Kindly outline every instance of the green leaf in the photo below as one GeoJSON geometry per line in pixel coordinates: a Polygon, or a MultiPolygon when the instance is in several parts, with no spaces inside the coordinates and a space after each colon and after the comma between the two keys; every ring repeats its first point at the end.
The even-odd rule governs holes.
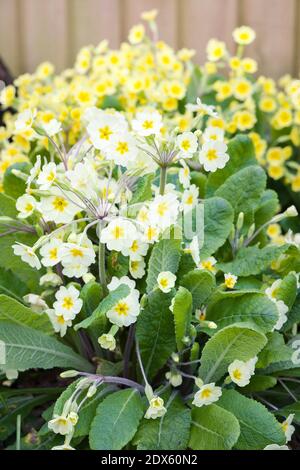
{"type": "Polygon", "coordinates": [[[160,290],[155,290],[149,294],[147,304],[138,317],[136,333],[138,339],[141,352],[142,361],[147,375],[150,379],[158,372],[160,368],[164,366],[167,360],[174,351],[176,346],[174,328],[173,316],[169,308],[174,293],[163,294],[160,290]]]}
{"type": "Polygon", "coordinates": [[[272,190],[266,190],[263,194],[257,210],[255,213],[255,224],[256,228],[259,227],[270,220],[277,213],[279,206],[279,201],[278,196],[276,192],[272,190]]]}
{"type": "Polygon", "coordinates": [[[226,200],[219,197],[213,197],[204,201],[204,241],[203,245],[200,249],[200,256],[202,260],[206,259],[225,243],[230,233],[232,226],[234,216],[232,207],[226,200]]]}
{"type": "Polygon", "coordinates": [[[300,294],[299,292],[292,307],[289,313],[288,314],[288,318],[287,322],[283,325],[283,331],[285,332],[289,330],[295,323],[299,323],[300,321],[300,294]]]}
{"type": "Polygon", "coordinates": [[[242,169],[251,165],[255,165],[256,163],[255,153],[251,139],[247,136],[242,134],[237,136],[229,142],[228,147],[228,153],[230,157],[229,161],[223,169],[219,169],[214,172],[209,174],[208,178],[207,187],[207,196],[211,196],[229,177],[237,172],[237,171],[242,169]]]}
{"type": "Polygon", "coordinates": [[[28,286],[29,291],[37,293],[40,292],[39,280],[42,272],[32,268],[27,264],[23,262],[19,256],[15,256],[13,252],[12,245],[17,242],[25,244],[32,247],[37,238],[34,234],[22,233],[18,232],[11,235],[7,235],[0,238],[0,265],[3,269],[12,271],[15,276],[28,286]]]}
{"type": "Polygon", "coordinates": [[[84,359],[77,354],[69,347],[63,344],[55,338],[49,336],[42,332],[33,329],[27,326],[22,326],[5,321],[0,321],[0,341],[5,342],[6,361],[4,365],[5,369],[10,369],[22,371],[34,368],[38,368],[49,369],[54,367],[69,368],[88,371],[93,370],[92,366],[84,359]]]}
{"type": "Polygon", "coordinates": [[[15,199],[16,199],[22,195],[26,192],[26,182],[21,179],[17,177],[13,174],[13,170],[19,170],[25,173],[29,173],[31,166],[26,162],[19,162],[21,163],[16,163],[10,166],[6,171],[4,175],[3,182],[3,186],[5,194],[15,199]]]}
{"type": "Polygon", "coordinates": [[[190,433],[191,411],[183,404],[181,399],[174,392],[165,403],[167,411],[165,415],[159,419],[143,419],[139,428],[134,438],[133,444],[137,446],[137,450],[185,450],[187,447],[190,433]]]}
{"type": "Polygon", "coordinates": [[[126,256],[122,255],[122,253],[116,251],[112,251],[107,258],[107,267],[109,274],[111,277],[115,276],[119,278],[128,274],[129,266],[129,258],[126,256]]]}
{"type": "Polygon", "coordinates": [[[274,444],[283,445],[285,442],[285,436],[280,425],[272,414],[268,411],[266,407],[259,403],[242,395],[234,390],[224,390],[222,395],[218,402],[218,404],[228,411],[234,414],[239,421],[241,433],[235,447],[240,450],[257,450],[262,449],[269,444],[274,444]]]}
{"type": "Polygon", "coordinates": [[[231,204],[234,209],[236,218],[241,211],[247,216],[253,214],[259,205],[261,198],[266,186],[266,174],[262,168],[256,165],[252,165],[241,170],[233,174],[219,187],[214,195],[224,198],[231,204]]]}
{"type": "Polygon", "coordinates": [[[250,393],[261,392],[269,389],[274,387],[277,383],[277,379],[275,377],[263,375],[254,375],[253,377],[252,375],[250,382],[247,386],[243,387],[243,393],[250,393]]]}
{"type": "Polygon", "coordinates": [[[83,305],[82,309],[84,313],[86,316],[90,316],[98,306],[103,296],[102,288],[100,284],[96,282],[92,281],[83,286],[80,293],[80,297],[83,301],[83,305]]]}
{"type": "Polygon", "coordinates": [[[191,293],[193,301],[193,310],[199,308],[206,303],[216,286],[215,276],[209,271],[196,269],[190,272],[184,276],[180,282],[181,285],[191,293]]]}
{"type": "Polygon", "coordinates": [[[194,407],[192,410],[192,423],[189,447],[194,450],[230,450],[238,440],[240,432],[240,427],[237,419],[233,414],[223,409],[217,405],[211,405],[198,408],[194,407]]]}
{"type": "Polygon", "coordinates": [[[272,330],[278,319],[278,310],[274,302],[271,301],[264,293],[252,292],[235,291],[233,292],[223,292],[219,294],[217,300],[209,304],[206,314],[207,319],[215,322],[219,329],[235,323],[246,323],[250,326],[257,327],[260,331],[264,333],[272,330]]]}
{"type": "Polygon", "coordinates": [[[23,302],[23,296],[29,292],[28,288],[12,271],[4,269],[0,267],[0,294],[5,294],[19,301],[23,302]]]}
{"type": "Polygon", "coordinates": [[[11,197],[3,193],[0,193],[0,216],[4,216],[12,218],[16,218],[18,213],[17,209],[16,208],[16,201],[11,197]]]}
{"type": "Polygon", "coordinates": [[[255,246],[246,247],[242,248],[238,251],[237,255],[233,261],[225,263],[218,263],[218,268],[224,272],[230,272],[236,275],[245,277],[253,275],[258,275],[264,271],[288,249],[287,245],[279,246],[272,246],[267,246],[261,249],[255,246]]]}
{"type": "Polygon", "coordinates": [[[292,272],[283,278],[281,282],[277,292],[276,293],[276,299],[281,300],[291,309],[296,299],[297,293],[297,278],[296,273],[292,272]]]}
{"type": "Polygon", "coordinates": [[[179,287],[179,289],[174,298],[173,311],[175,327],[175,333],[177,346],[178,350],[184,349],[185,344],[181,341],[185,336],[189,336],[190,325],[191,321],[192,313],[192,294],[188,290],[183,287],[179,287]]]}
{"type": "Polygon", "coordinates": [[[131,389],[119,391],[110,395],[103,400],[98,407],[96,415],[92,423],[89,438],[91,450],[120,450],[132,439],[136,432],[140,421],[143,415],[143,406],[141,398],[137,390],[131,389]]]}
{"type": "Polygon", "coordinates": [[[28,326],[45,333],[49,334],[53,333],[53,328],[51,323],[47,314],[43,313],[42,314],[38,314],[34,312],[29,308],[25,306],[19,302],[5,295],[0,295],[0,321],[7,320],[20,326],[28,326]]]}
{"type": "Polygon", "coordinates": [[[139,178],[139,179],[136,187],[133,193],[132,199],[130,201],[130,205],[145,202],[143,201],[151,200],[152,196],[152,187],[151,189],[153,178],[154,180],[154,175],[150,174],[139,178]]]}
{"type": "Polygon", "coordinates": [[[150,292],[157,284],[157,278],[160,272],[169,271],[176,274],[179,264],[181,254],[180,249],[181,244],[180,240],[174,239],[162,239],[159,243],[155,245],[153,249],[150,257],[148,270],[147,281],[147,292],[150,292]]]}
{"type": "Polygon", "coordinates": [[[81,328],[87,328],[91,326],[91,325],[103,328],[104,330],[107,322],[106,313],[110,310],[122,299],[128,296],[130,292],[130,290],[128,286],[122,283],[118,288],[111,292],[103,299],[99,305],[89,317],[77,324],[74,328],[76,331],[81,328]]]}
{"type": "Polygon", "coordinates": [[[206,383],[219,380],[227,371],[228,367],[235,359],[247,361],[257,355],[265,345],[267,341],[266,337],[262,334],[249,328],[241,327],[236,325],[224,328],[215,334],[205,345],[202,352],[201,361],[201,365],[199,369],[199,375],[206,383]]]}
{"type": "Polygon", "coordinates": [[[267,337],[268,341],[266,345],[260,353],[258,357],[258,361],[255,367],[262,368],[267,368],[270,364],[290,360],[293,352],[293,350],[285,344],[283,335],[278,332],[274,331],[274,332],[268,334],[267,337]]]}

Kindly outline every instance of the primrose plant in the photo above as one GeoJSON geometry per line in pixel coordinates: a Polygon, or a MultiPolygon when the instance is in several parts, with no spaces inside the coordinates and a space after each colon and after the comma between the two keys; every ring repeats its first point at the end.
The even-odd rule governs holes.
{"type": "Polygon", "coordinates": [[[294,431],[289,404],[293,394],[285,380],[288,371],[298,367],[292,360],[294,351],[289,342],[295,339],[299,314],[295,313],[300,259],[299,246],[288,239],[273,240],[268,236],[268,228],[298,214],[293,206],[281,212],[276,193],[266,189],[266,174],[256,163],[251,141],[244,135],[225,142],[223,130],[209,123],[217,117],[215,109],[198,101],[187,108],[193,116],[190,128],[183,133],[154,107],[141,108],[133,115],[90,107],[84,113],[85,134],[73,147],[68,148],[63,134],[68,131],[54,118],[42,127],[36,125],[36,111],[28,109],[17,115],[15,128],[32,134],[31,165],[10,169],[10,194],[2,194],[1,239],[6,245],[6,270],[14,267],[27,286],[24,296],[1,295],[0,340],[6,344],[6,361],[2,368],[11,380],[24,370],[63,368],[62,375],[68,386],[44,416],[47,423],[38,431],[39,439],[51,438],[53,449],[222,449],[260,449],[287,445],[294,431]],[[274,403],[267,392],[274,387],[289,391],[284,403],[274,403]],[[45,145],[42,152],[36,155],[34,142],[45,145]]]}

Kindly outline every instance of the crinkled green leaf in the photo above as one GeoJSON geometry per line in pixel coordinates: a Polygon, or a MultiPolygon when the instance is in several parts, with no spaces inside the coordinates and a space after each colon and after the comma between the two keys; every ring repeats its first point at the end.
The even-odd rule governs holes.
{"type": "Polygon", "coordinates": [[[155,245],[152,251],[149,261],[148,273],[147,278],[147,292],[150,292],[157,284],[157,278],[160,272],[169,271],[176,274],[179,264],[181,254],[180,250],[181,246],[181,241],[176,239],[162,239],[159,243],[155,245]]]}
{"type": "Polygon", "coordinates": [[[151,379],[165,364],[167,360],[176,347],[173,316],[169,308],[174,295],[173,291],[167,294],[163,293],[159,290],[155,290],[149,294],[147,304],[138,317],[136,333],[138,339],[141,352],[142,360],[147,376],[151,379]]]}
{"type": "Polygon", "coordinates": [[[288,249],[288,245],[278,246],[270,245],[261,249],[255,246],[241,248],[238,252],[234,260],[226,263],[218,263],[218,268],[223,271],[228,273],[229,272],[238,276],[244,276],[258,275],[264,271],[288,249]]]}
{"type": "Polygon", "coordinates": [[[188,290],[183,287],[179,287],[179,289],[174,298],[173,311],[175,328],[175,332],[177,347],[179,351],[185,346],[183,341],[182,341],[184,337],[189,335],[190,326],[192,313],[192,295],[188,290]]]}
{"type": "Polygon", "coordinates": [[[5,295],[0,295],[0,321],[6,320],[17,325],[22,326],[28,326],[36,330],[49,334],[53,333],[53,328],[48,316],[46,313],[37,314],[30,309],[19,302],[5,295]]]}
{"type": "Polygon", "coordinates": [[[218,405],[213,404],[199,408],[194,407],[192,410],[192,422],[190,439],[189,443],[189,447],[194,450],[231,450],[239,438],[240,430],[239,422],[233,414],[218,406],[218,405]]]}
{"type": "Polygon", "coordinates": [[[0,321],[0,341],[4,342],[5,346],[5,358],[4,369],[9,369],[22,371],[34,368],[38,368],[49,369],[54,367],[67,368],[89,371],[93,369],[91,365],[83,358],[78,355],[69,347],[65,345],[55,338],[27,326],[20,325],[5,321],[0,321]]]}
{"type": "Polygon", "coordinates": [[[159,419],[143,419],[134,439],[133,443],[137,446],[137,450],[185,450],[187,447],[190,432],[191,412],[189,408],[183,404],[182,400],[174,394],[169,397],[169,400],[164,401],[167,412],[164,416],[159,419]]]}
{"type": "Polygon", "coordinates": [[[280,425],[273,415],[269,412],[265,406],[258,402],[242,395],[234,390],[224,390],[222,395],[218,402],[219,405],[228,411],[234,414],[238,420],[240,425],[240,436],[234,447],[240,450],[257,450],[262,449],[269,444],[274,444],[283,445],[285,442],[285,436],[280,425]]]}
{"type": "Polygon", "coordinates": [[[268,341],[266,345],[260,353],[258,357],[257,367],[262,368],[267,368],[270,364],[290,360],[293,351],[290,347],[286,345],[284,340],[284,336],[278,332],[274,331],[274,332],[268,334],[267,337],[268,341]]]}
{"type": "Polygon", "coordinates": [[[202,304],[206,303],[209,297],[212,293],[216,286],[215,276],[209,271],[196,269],[190,272],[184,276],[180,282],[180,284],[184,287],[191,293],[193,301],[193,309],[200,308],[202,304]]]}
{"type": "Polygon", "coordinates": [[[278,319],[278,310],[274,302],[271,301],[264,293],[252,292],[235,291],[233,292],[224,292],[220,293],[217,300],[209,304],[206,314],[208,320],[214,321],[217,325],[219,329],[235,323],[245,323],[259,329],[261,332],[265,333],[272,330],[278,319]]]}
{"type": "Polygon", "coordinates": [[[201,365],[199,369],[199,376],[203,379],[205,383],[214,382],[220,379],[227,371],[228,367],[235,359],[247,361],[257,355],[265,345],[267,341],[266,337],[261,333],[252,329],[235,325],[224,328],[218,332],[208,340],[203,349],[201,359],[201,365]]]}
{"type": "Polygon", "coordinates": [[[204,201],[204,236],[203,245],[200,249],[200,257],[202,261],[211,255],[226,242],[231,230],[233,221],[233,211],[232,207],[224,198],[218,197],[212,197],[204,201]]]}
{"type": "Polygon", "coordinates": [[[223,169],[219,169],[214,172],[209,174],[207,185],[207,195],[210,196],[232,175],[238,171],[242,169],[251,165],[255,165],[256,163],[255,153],[251,139],[247,136],[242,134],[238,135],[229,142],[228,147],[228,153],[230,157],[229,161],[223,169]]]}
{"type": "Polygon", "coordinates": [[[133,388],[116,392],[108,396],[98,406],[95,418],[92,422],[89,437],[90,447],[94,450],[120,450],[132,439],[136,432],[140,421],[144,413],[142,401],[139,392],[133,388]]]}

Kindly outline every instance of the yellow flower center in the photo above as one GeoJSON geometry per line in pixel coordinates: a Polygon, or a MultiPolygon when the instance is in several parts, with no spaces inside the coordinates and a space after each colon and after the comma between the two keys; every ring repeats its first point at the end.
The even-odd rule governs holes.
{"type": "Polygon", "coordinates": [[[146,130],[152,129],[153,127],[153,121],[151,120],[145,120],[143,123],[142,127],[146,130]]]}
{"type": "Polygon", "coordinates": [[[201,398],[206,399],[210,398],[210,397],[212,394],[211,390],[207,388],[203,390],[202,390],[201,394],[201,398]]]}
{"type": "Polygon", "coordinates": [[[120,141],[117,146],[116,149],[116,151],[120,153],[122,155],[123,155],[129,151],[128,143],[126,142],[122,142],[120,141]]]}
{"type": "Polygon", "coordinates": [[[109,126],[105,126],[99,129],[99,131],[100,139],[107,140],[109,140],[111,135],[113,133],[109,126]]]}
{"type": "Polygon", "coordinates": [[[207,159],[210,161],[212,161],[218,158],[217,155],[217,153],[215,149],[210,149],[209,151],[208,149],[207,155],[207,159]]]}
{"type": "Polygon", "coordinates": [[[74,257],[83,257],[83,251],[77,248],[72,248],[70,251],[71,255],[74,257]]]}
{"type": "Polygon", "coordinates": [[[159,204],[158,203],[157,210],[158,213],[161,217],[164,216],[168,209],[168,205],[164,202],[163,202],[159,204]]]}
{"type": "Polygon", "coordinates": [[[58,252],[57,248],[52,248],[51,250],[50,248],[49,255],[50,259],[54,260],[55,259],[57,258],[57,250],[58,252]]]}
{"type": "Polygon", "coordinates": [[[31,212],[33,208],[33,205],[31,203],[27,203],[25,207],[25,211],[27,212],[31,212]]]}
{"type": "Polygon", "coordinates": [[[116,226],[113,230],[113,237],[116,239],[118,239],[124,236],[124,229],[122,227],[118,226],[116,226]]]}
{"type": "Polygon", "coordinates": [[[57,196],[53,201],[53,203],[52,204],[55,210],[60,212],[64,212],[64,211],[68,205],[68,202],[62,197],[57,196]]]}
{"type": "Polygon", "coordinates": [[[190,141],[187,139],[186,139],[182,141],[181,146],[184,149],[182,150],[188,151],[190,149],[191,145],[190,141]]]}
{"type": "Polygon", "coordinates": [[[233,377],[237,380],[240,380],[242,378],[242,374],[240,370],[239,369],[235,369],[232,373],[233,377]]]}
{"type": "Polygon", "coordinates": [[[160,278],[160,283],[161,287],[166,288],[168,287],[168,280],[166,278],[162,278],[161,280],[160,278]]]}
{"type": "Polygon", "coordinates": [[[136,252],[138,250],[139,246],[137,241],[136,240],[132,243],[131,250],[131,251],[136,252]]]}
{"type": "Polygon", "coordinates": [[[70,297],[65,297],[62,304],[63,308],[69,310],[74,306],[74,302],[72,298],[70,297]]]}
{"type": "Polygon", "coordinates": [[[124,302],[121,301],[116,305],[115,310],[118,314],[119,315],[127,316],[128,314],[129,309],[128,305],[124,302]]]}

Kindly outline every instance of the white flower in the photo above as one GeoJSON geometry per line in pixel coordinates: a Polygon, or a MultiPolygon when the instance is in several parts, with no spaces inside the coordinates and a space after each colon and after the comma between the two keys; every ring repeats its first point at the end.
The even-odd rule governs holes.
{"type": "Polygon", "coordinates": [[[240,45],[247,45],[251,43],[255,40],[256,36],[256,35],[255,31],[251,28],[247,26],[243,26],[236,28],[233,32],[233,37],[235,42],[240,45]]]}
{"type": "Polygon", "coordinates": [[[111,138],[104,152],[107,160],[112,160],[115,164],[120,165],[127,168],[129,163],[134,161],[138,154],[138,150],[135,139],[128,133],[119,133],[111,138]]]}
{"type": "Polygon", "coordinates": [[[55,414],[54,415],[53,419],[48,422],[48,426],[50,430],[57,434],[66,435],[71,433],[73,429],[74,425],[76,425],[78,418],[77,414],[73,412],[72,412],[67,415],[67,416],[55,414]]]}
{"type": "Polygon", "coordinates": [[[184,210],[191,209],[196,205],[198,200],[199,194],[199,190],[197,186],[193,184],[187,189],[183,192],[182,197],[182,203],[184,210]]]}
{"type": "Polygon", "coordinates": [[[254,357],[246,362],[238,360],[234,360],[228,367],[228,372],[232,381],[238,385],[239,387],[243,387],[249,384],[251,376],[255,373],[255,365],[257,361],[257,357],[254,357]]]}
{"type": "Polygon", "coordinates": [[[69,223],[73,220],[75,215],[80,211],[80,207],[77,206],[77,199],[72,193],[68,192],[61,192],[58,188],[52,189],[53,195],[41,198],[39,209],[43,216],[46,221],[52,221],[58,224],[62,223],[64,224],[69,223]]]}
{"type": "Polygon", "coordinates": [[[60,247],[59,252],[59,256],[62,264],[64,268],[63,273],[69,277],[80,277],[87,272],[87,268],[95,261],[95,253],[90,240],[86,240],[83,244],[69,243],[63,243],[60,247]]]}
{"type": "Polygon", "coordinates": [[[222,391],[221,387],[217,386],[215,386],[215,383],[211,383],[203,385],[202,385],[199,390],[195,395],[192,403],[196,406],[199,407],[205,406],[217,401],[220,397],[222,395],[222,391]]]}
{"type": "Polygon", "coordinates": [[[217,117],[218,115],[219,114],[215,111],[215,107],[210,105],[205,105],[207,104],[202,103],[201,99],[198,96],[196,103],[197,104],[187,104],[186,107],[187,111],[192,112],[201,112],[204,114],[206,114],[212,117],[217,117]]]}
{"type": "Polygon", "coordinates": [[[48,190],[56,180],[56,172],[57,174],[56,168],[56,164],[52,162],[50,162],[42,167],[36,182],[38,186],[40,186],[41,191],[42,190],[48,190]]]}
{"type": "Polygon", "coordinates": [[[200,269],[204,269],[209,271],[213,273],[216,273],[217,271],[218,270],[214,267],[217,262],[216,257],[215,259],[212,255],[211,257],[207,258],[201,262],[200,261],[199,267],[200,269]]]}
{"type": "Polygon", "coordinates": [[[188,188],[190,185],[190,172],[189,168],[184,161],[185,160],[181,160],[180,162],[182,166],[179,171],[179,181],[182,185],[184,188],[188,188]]]}
{"type": "Polygon", "coordinates": [[[271,445],[267,445],[263,450],[289,450],[288,446],[286,445],[270,444],[271,445]]]}
{"type": "Polygon", "coordinates": [[[122,249],[122,254],[125,256],[130,256],[130,260],[133,261],[138,261],[142,259],[142,257],[146,255],[148,250],[148,244],[144,242],[143,242],[141,238],[136,238],[132,243],[130,247],[126,247],[122,249]]]}
{"type": "Polygon", "coordinates": [[[217,141],[223,142],[224,140],[224,130],[218,127],[210,126],[208,126],[205,130],[202,136],[204,142],[217,141]]]}
{"type": "Polygon", "coordinates": [[[181,374],[179,372],[175,372],[171,371],[173,372],[167,372],[165,375],[166,378],[170,383],[173,387],[177,387],[181,385],[183,381],[181,374]]]}
{"type": "Polygon", "coordinates": [[[137,231],[133,223],[129,221],[125,220],[121,218],[116,218],[109,223],[101,232],[100,239],[101,243],[105,243],[110,251],[111,250],[121,251],[127,248],[129,249],[134,241],[137,237],[137,231]]]}
{"type": "Polygon", "coordinates": [[[141,279],[145,274],[145,270],[146,264],[143,258],[139,260],[134,260],[136,261],[130,260],[129,267],[129,271],[131,275],[134,279],[141,279]]]}
{"type": "Polygon", "coordinates": [[[51,271],[48,272],[40,278],[39,284],[42,286],[54,286],[52,287],[58,286],[62,284],[62,280],[60,276],[55,273],[54,273],[51,271]]]}
{"type": "Polygon", "coordinates": [[[18,217],[22,219],[26,218],[32,215],[37,205],[37,202],[33,196],[26,194],[24,194],[18,198],[16,203],[16,207],[19,212],[18,217]]]}
{"type": "Polygon", "coordinates": [[[48,307],[47,303],[43,300],[41,296],[34,294],[28,294],[24,296],[23,297],[24,301],[29,304],[32,310],[37,313],[41,313],[47,310],[49,308],[48,307]]]}
{"type": "Polygon", "coordinates": [[[190,158],[197,151],[198,145],[198,140],[195,134],[191,132],[185,132],[177,136],[176,140],[176,144],[179,149],[180,149],[179,158],[190,158]]]}
{"type": "Polygon", "coordinates": [[[55,119],[51,119],[48,123],[45,123],[43,124],[43,128],[47,135],[51,137],[62,131],[62,127],[60,122],[59,121],[55,119]]]}
{"type": "Polygon", "coordinates": [[[275,302],[278,292],[279,289],[282,281],[280,280],[282,279],[277,279],[279,280],[274,281],[272,285],[265,290],[265,293],[273,302],[275,298],[275,302]]]}
{"type": "Polygon", "coordinates": [[[227,288],[232,289],[233,289],[238,279],[238,277],[230,273],[226,273],[225,275],[224,273],[224,283],[227,288]]]}
{"type": "Polygon", "coordinates": [[[92,119],[91,120],[87,127],[87,131],[91,140],[93,144],[96,149],[104,150],[109,144],[114,136],[127,131],[128,127],[127,123],[124,117],[119,113],[108,114],[108,113],[102,110],[95,110],[92,108],[91,116],[87,116],[92,119]]]}
{"type": "Polygon", "coordinates": [[[141,43],[144,38],[145,34],[145,29],[143,25],[142,24],[138,24],[138,25],[133,26],[130,30],[128,38],[129,42],[134,45],[141,43]]]}
{"type": "Polygon", "coordinates": [[[23,112],[18,114],[18,115],[17,119],[15,123],[15,127],[18,132],[22,132],[31,129],[34,119],[36,115],[36,111],[33,111],[29,109],[28,109],[23,112]]]}
{"type": "Polygon", "coordinates": [[[199,161],[204,167],[205,171],[215,172],[218,169],[224,168],[226,164],[229,160],[229,156],[226,152],[227,150],[227,146],[225,143],[217,141],[210,141],[203,144],[201,151],[199,153],[199,161]]]}
{"type": "Polygon", "coordinates": [[[164,271],[166,272],[160,272],[160,273],[157,278],[157,283],[160,290],[165,293],[169,293],[171,290],[175,285],[176,279],[176,275],[175,275],[169,271],[164,271]]]}
{"type": "Polygon", "coordinates": [[[295,430],[295,427],[291,424],[294,418],[295,414],[290,414],[287,418],[282,424],[281,422],[281,426],[285,434],[286,438],[286,442],[288,442],[290,441],[295,430]]]}
{"type": "Polygon", "coordinates": [[[61,260],[59,254],[59,249],[62,243],[59,239],[55,238],[52,238],[48,243],[42,246],[40,250],[40,254],[42,257],[41,263],[46,267],[50,267],[54,266],[60,262],[61,260]]]}
{"type": "Polygon", "coordinates": [[[15,243],[17,244],[12,245],[13,250],[15,255],[20,256],[23,262],[27,263],[28,264],[33,268],[35,268],[39,270],[41,268],[41,264],[33,249],[30,247],[20,243],[15,243]]]}
{"type": "Polygon", "coordinates": [[[75,287],[71,285],[70,287],[66,287],[62,286],[55,294],[56,300],[53,305],[56,314],[61,315],[67,320],[73,320],[80,311],[84,302],[79,298],[79,291],[75,287]]]}
{"type": "Polygon", "coordinates": [[[154,419],[162,417],[167,411],[165,407],[164,406],[164,400],[161,398],[157,396],[153,396],[149,403],[149,407],[146,412],[145,417],[147,419],[154,419]]]}
{"type": "Polygon", "coordinates": [[[77,163],[73,169],[66,172],[66,175],[72,185],[70,186],[83,194],[89,198],[96,198],[96,189],[98,185],[97,175],[92,165],[88,160],[83,163],[77,163]]]}
{"type": "Polygon", "coordinates": [[[187,248],[185,248],[184,252],[189,254],[192,256],[194,263],[195,261],[196,266],[198,266],[200,262],[200,252],[198,236],[196,234],[187,248]]]}
{"type": "Polygon", "coordinates": [[[286,209],[285,213],[284,213],[286,217],[296,217],[298,216],[298,212],[295,206],[293,205],[289,207],[287,208],[289,209],[286,209]]]}
{"type": "Polygon", "coordinates": [[[71,444],[65,443],[64,444],[52,447],[51,451],[52,450],[57,451],[63,450],[64,451],[71,451],[76,449],[74,448],[70,445],[71,444]]]}
{"type": "Polygon", "coordinates": [[[103,349],[107,349],[111,351],[115,350],[116,346],[116,341],[113,335],[109,334],[102,334],[98,339],[98,341],[100,345],[103,349]]]}
{"type": "Polygon", "coordinates": [[[109,291],[113,291],[123,284],[127,285],[130,289],[130,292],[128,296],[118,301],[111,310],[109,310],[106,314],[111,323],[115,324],[120,327],[124,326],[128,326],[133,323],[135,323],[140,312],[139,295],[139,291],[135,287],[135,282],[131,280],[126,276],[120,277],[122,278],[113,277],[108,287],[109,291]]]}
{"type": "Polygon", "coordinates": [[[289,309],[282,300],[274,300],[273,298],[273,301],[276,305],[278,311],[279,317],[273,329],[274,330],[280,330],[284,324],[285,324],[288,319],[287,315],[285,314],[287,313],[289,309]]]}
{"type": "Polygon", "coordinates": [[[136,119],[132,119],[132,126],[134,131],[141,136],[158,135],[160,134],[160,131],[163,125],[162,118],[161,114],[155,110],[149,111],[141,111],[136,114],[136,119]]]}
{"type": "Polygon", "coordinates": [[[175,223],[177,219],[179,210],[179,203],[175,194],[171,193],[163,195],[157,195],[154,199],[150,205],[149,212],[149,219],[151,220],[151,224],[156,225],[163,230],[168,227],[169,227],[175,223]]]}
{"type": "Polygon", "coordinates": [[[155,225],[151,225],[149,224],[145,225],[144,232],[142,238],[143,240],[149,244],[153,244],[158,240],[160,233],[160,232],[159,228],[155,225]]]}
{"type": "Polygon", "coordinates": [[[61,338],[62,337],[66,334],[67,328],[72,326],[72,320],[70,319],[65,319],[64,315],[62,314],[56,313],[54,309],[47,309],[46,312],[51,322],[55,332],[60,334],[61,338]]]}
{"type": "Polygon", "coordinates": [[[32,183],[38,175],[40,171],[41,167],[41,156],[39,155],[37,155],[35,164],[34,165],[31,169],[28,177],[26,183],[28,188],[29,187],[30,187],[32,183]]]}

